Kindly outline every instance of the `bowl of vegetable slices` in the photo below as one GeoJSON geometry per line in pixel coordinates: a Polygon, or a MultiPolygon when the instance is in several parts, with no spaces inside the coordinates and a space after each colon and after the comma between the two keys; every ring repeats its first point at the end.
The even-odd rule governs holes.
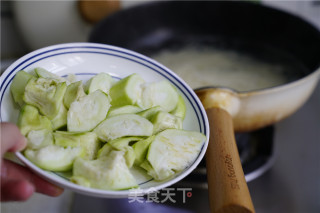
{"type": "Polygon", "coordinates": [[[27,54],[12,64],[1,76],[0,97],[1,122],[6,121],[16,123],[28,141],[26,149],[15,154],[19,160],[26,166],[45,179],[60,186],[86,195],[110,198],[126,197],[137,191],[144,194],[167,187],[181,180],[197,167],[206,152],[209,135],[209,124],[204,108],[193,90],[180,78],[166,67],[147,57],[129,50],[109,45],[90,43],[68,43],[46,47],[27,54]]]}

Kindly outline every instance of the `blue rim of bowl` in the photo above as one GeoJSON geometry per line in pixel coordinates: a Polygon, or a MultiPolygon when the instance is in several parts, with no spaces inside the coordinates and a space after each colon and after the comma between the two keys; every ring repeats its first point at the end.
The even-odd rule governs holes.
{"type": "MultiPolygon", "coordinates": [[[[16,72],[23,70],[35,63],[45,59],[59,55],[76,53],[79,54],[85,53],[86,54],[101,54],[113,56],[132,61],[148,68],[159,74],[164,78],[168,80],[179,89],[188,100],[192,107],[197,117],[200,132],[207,136],[207,140],[203,145],[195,161],[182,171],[178,173],[179,175],[174,177],[174,182],[167,184],[169,181],[162,183],[155,187],[151,187],[156,190],[164,188],[177,182],[189,174],[200,162],[203,157],[208,144],[209,132],[209,128],[208,119],[205,113],[205,111],[200,101],[192,89],[181,79],[174,73],[166,67],[160,64],[152,59],[138,53],[126,49],[104,44],[88,43],[68,43],[66,44],[60,44],[47,47],[34,51],[26,55],[19,59],[6,69],[6,71],[1,75],[0,96],[0,112],[2,111],[3,98],[16,72]],[[191,167],[193,169],[188,172],[191,167]],[[102,52],[107,51],[109,52],[102,52]]],[[[100,191],[100,196],[102,196],[108,192],[111,194],[117,193],[121,198],[124,195],[128,195],[128,193],[121,193],[129,190],[121,191],[113,191],[94,189],[80,186],[75,184],[81,190],[75,190],[81,193],[83,191],[94,191],[89,194],[94,194],[100,191]]],[[[141,185],[147,183],[154,179],[149,180],[138,184],[141,185]]],[[[53,173],[61,178],[66,179],[58,174],[53,173]]],[[[0,113],[0,120],[2,123],[2,117],[0,113]]],[[[89,73],[78,73],[81,75],[89,73]]],[[[18,153],[18,157],[22,157],[18,153]]]]}

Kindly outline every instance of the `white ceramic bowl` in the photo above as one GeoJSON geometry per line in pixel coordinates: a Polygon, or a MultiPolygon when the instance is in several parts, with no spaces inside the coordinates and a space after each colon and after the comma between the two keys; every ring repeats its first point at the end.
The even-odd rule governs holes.
{"type": "MultiPolygon", "coordinates": [[[[29,71],[37,67],[42,67],[53,73],[63,76],[71,73],[76,75],[78,79],[85,81],[97,73],[104,72],[108,73],[116,79],[120,79],[134,73],[138,73],[147,81],[151,82],[166,79],[172,83],[183,97],[186,103],[187,109],[186,117],[183,123],[183,129],[198,131],[206,135],[207,139],[202,147],[201,151],[194,162],[187,168],[168,180],[162,181],[157,181],[142,175],[138,177],[138,182],[142,193],[147,193],[151,190],[159,190],[169,186],[177,182],[186,176],[195,169],[203,157],[207,149],[209,134],[209,128],[208,119],[204,109],[200,101],[192,89],[180,78],[166,67],[147,57],[132,51],[112,46],[102,44],[86,43],[69,43],[51,46],[34,51],[19,59],[15,62],[5,71],[1,77],[0,94],[0,99],[1,121],[8,121],[16,123],[19,115],[19,110],[15,105],[11,96],[10,89],[11,82],[17,72],[21,70],[29,71]]],[[[58,173],[49,172],[41,169],[33,164],[20,153],[16,153],[16,156],[28,167],[43,178],[60,186],[74,191],[80,193],[93,196],[115,198],[126,197],[133,192],[129,190],[119,191],[111,191],[82,187],[71,182],[65,177],[58,173]]]]}

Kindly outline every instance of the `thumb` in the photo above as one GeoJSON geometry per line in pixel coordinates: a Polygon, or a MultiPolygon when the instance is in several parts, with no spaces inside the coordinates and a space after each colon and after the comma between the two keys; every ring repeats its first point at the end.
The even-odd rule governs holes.
{"type": "Polygon", "coordinates": [[[1,141],[0,139],[1,147],[1,157],[8,151],[9,151],[13,152],[22,150],[26,145],[26,139],[21,133],[17,126],[11,123],[5,122],[3,123],[1,123],[0,129],[1,141]]]}

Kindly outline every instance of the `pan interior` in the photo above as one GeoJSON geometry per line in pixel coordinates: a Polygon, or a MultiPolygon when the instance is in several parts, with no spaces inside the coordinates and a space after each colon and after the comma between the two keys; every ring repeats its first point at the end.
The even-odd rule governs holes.
{"type": "Polygon", "coordinates": [[[149,56],[165,65],[185,80],[192,88],[196,88],[209,86],[226,87],[233,89],[240,92],[245,92],[259,90],[273,87],[285,84],[301,78],[307,74],[307,68],[297,60],[287,54],[269,46],[258,44],[248,43],[241,41],[226,41],[222,39],[212,42],[203,42],[199,43],[199,38],[196,42],[187,42],[183,44],[182,42],[169,42],[165,44],[157,51],[150,49],[146,52],[149,56]]]}
{"type": "MultiPolygon", "coordinates": [[[[260,87],[239,88],[234,86],[233,81],[231,87],[243,91],[259,90],[291,82],[302,78],[316,71],[320,65],[320,34],[318,30],[301,18],[292,15],[275,9],[247,2],[209,1],[163,1],[142,5],[118,12],[101,21],[90,34],[89,41],[114,45],[127,48],[157,59],[177,73],[178,68],[162,60],[162,54],[168,54],[175,64],[180,54],[192,52],[192,61],[201,60],[207,57],[210,51],[215,55],[220,57],[224,56],[224,61],[228,60],[232,62],[234,73],[225,78],[239,78],[241,72],[238,70],[248,70],[244,62],[256,60],[250,68],[254,73],[250,76],[259,75],[264,78],[263,72],[268,68],[278,80],[271,80],[275,84],[263,85],[256,80],[244,77],[245,85],[254,82],[260,87]]],[[[189,64],[191,59],[186,59],[178,63],[182,66],[189,64]]],[[[200,69],[192,69],[198,79],[201,74],[200,69]]],[[[211,68],[217,59],[213,59],[209,64],[211,68]]],[[[225,86],[221,83],[213,86],[225,86]]],[[[195,88],[199,85],[190,84],[195,88]]],[[[216,61],[216,66],[222,63],[216,61]]],[[[217,67],[223,70],[225,67],[217,67]]],[[[192,81],[197,78],[193,76],[192,81]]]]}

